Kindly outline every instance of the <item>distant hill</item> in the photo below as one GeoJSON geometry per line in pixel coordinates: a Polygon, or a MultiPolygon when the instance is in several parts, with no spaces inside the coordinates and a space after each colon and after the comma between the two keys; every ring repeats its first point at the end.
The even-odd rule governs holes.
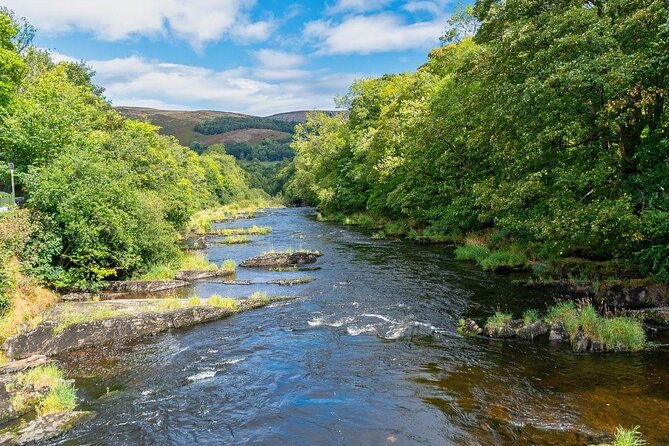
{"type": "Polygon", "coordinates": [[[281,113],[269,116],[266,117],[272,119],[281,121],[298,122],[302,123],[306,122],[307,114],[313,111],[317,111],[325,113],[332,117],[337,114],[344,113],[342,111],[324,110],[304,110],[302,111],[296,111],[281,113]]]}
{"type": "MultiPolygon", "coordinates": [[[[161,127],[160,133],[174,136],[184,145],[190,147],[196,142],[204,146],[215,144],[238,143],[257,143],[267,138],[280,141],[290,137],[290,132],[264,128],[253,128],[239,129],[217,134],[206,134],[198,132],[195,128],[218,118],[252,118],[263,119],[255,116],[229,112],[205,110],[195,111],[162,110],[143,107],[122,107],[115,107],[118,112],[129,118],[148,122],[161,127]]],[[[305,122],[308,111],[292,111],[266,117],[267,119],[286,122],[305,122]]],[[[331,111],[324,111],[331,115],[341,112],[331,111]]]]}

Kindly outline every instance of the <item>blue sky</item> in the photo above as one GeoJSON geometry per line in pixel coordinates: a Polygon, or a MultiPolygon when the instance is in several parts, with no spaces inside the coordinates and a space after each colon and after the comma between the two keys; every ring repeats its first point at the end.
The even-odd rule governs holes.
{"type": "Polygon", "coordinates": [[[451,0],[319,0],[298,2],[271,0],[0,0],[6,6],[38,28],[36,46],[50,49],[57,60],[85,60],[97,71],[96,82],[106,88],[106,95],[114,105],[131,105],[175,109],[212,109],[264,115],[299,109],[333,109],[333,96],[344,93],[355,79],[413,70],[423,63],[430,48],[437,45],[449,15],[459,4],[451,0]]]}

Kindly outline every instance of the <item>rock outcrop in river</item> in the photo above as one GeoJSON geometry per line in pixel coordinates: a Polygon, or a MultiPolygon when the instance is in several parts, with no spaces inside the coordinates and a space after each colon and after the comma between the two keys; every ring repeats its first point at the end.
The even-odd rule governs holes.
{"type": "Polygon", "coordinates": [[[244,267],[271,268],[288,267],[312,263],[316,262],[318,257],[322,254],[315,252],[299,251],[297,252],[286,252],[268,253],[245,260],[239,266],[244,267]]]}

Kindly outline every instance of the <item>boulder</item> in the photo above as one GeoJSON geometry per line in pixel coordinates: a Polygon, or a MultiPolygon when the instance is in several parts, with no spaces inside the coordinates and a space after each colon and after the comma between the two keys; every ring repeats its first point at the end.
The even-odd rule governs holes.
{"type": "Polygon", "coordinates": [[[501,326],[493,326],[487,325],[484,327],[484,331],[487,336],[494,338],[498,338],[502,339],[511,338],[516,336],[516,331],[523,326],[523,319],[515,320],[501,326]]]}
{"type": "Polygon", "coordinates": [[[294,252],[292,253],[271,253],[265,254],[245,260],[239,266],[244,267],[269,268],[287,267],[312,263],[317,262],[317,257],[321,254],[313,252],[294,252]]]}
{"type": "Polygon", "coordinates": [[[629,281],[613,283],[602,283],[599,288],[596,297],[600,303],[613,308],[632,308],[655,307],[664,307],[669,306],[669,284],[665,284],[653,283],[641,280],[629,280],[629,281]]]}
{"type": "Polygon", "coordinates": [[[477,324],[474,320],[470,319],[460,319],[457,329],[459,333],[465,336],[473,336],[481,334],[484,331],[477,324]]]}
{"type": "Polygon", "coordinates": [[[149,293],[170,290],[188,286],[190,285],[190,283],[182,280],[156,280],[152,281],[112,281],[107,283],[104,290],[108,292],[121,293],[149,293]]]}
{"type": "Polygon", "coordinates": [[[205,235],[201,235],[197,236],[191,237],[185,240],[186,249],[192,250],[196,250],[205,249],[208,247],[207,238],[205,235]]]}
{"type": "Polygon", "coordinates": [[[549,329],[548,325],[541,321],[538,321],[525,325],[517,329],[515,333],[518,338],[531,340],[538,336],[543,335],[547,333],[549,329]]]}
{"type": "Polygon", "coordinates": [[[549,339],[552,341],[559,341],[568,340],[568,334],[566,330],[562,321],[557,321],[559,322],[552,323],[550,327],[549,339]]]}
{"type": "MultiPolygon", "coordinates": [[[[579,331],[572,340],[571,344],[574,351],[584,353],[588,352],[592,353],[596,353],[605,351],[604,345],[600,342],[595,340],[586,334],[582,331],[579,331]]],[[[619,349],[614,349],[617,351],[619,349]]]]}

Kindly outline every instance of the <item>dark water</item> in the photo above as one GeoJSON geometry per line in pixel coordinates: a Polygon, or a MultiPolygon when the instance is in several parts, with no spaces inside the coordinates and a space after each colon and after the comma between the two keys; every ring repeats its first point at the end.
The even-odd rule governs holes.
{"type": "Polygon", "coordinates": [[[79,426],[53,444],[182,445],[192,444],[345,445],[423,444],[428,445],[581,445],[605,439],[601,432],[613,432],[618,424],[641,426],[650,445],[669,444],[669,355],[666,350],[634,355],[575,355],[566,347],[545,342],[496,341],[458,336],[454,328],[461,316],[482,319],[499,307],[519,314],[528,307],[543,309],[552,300],[541,293],[512,285],[509,278],[491,275],[452,260],[452,252],[447,247],[372,240],[364,233],[335,225],[315,222],[307,209],[273,210],[253,220],[232,223],[227,226],[271,225],[275,231],[248,245],[212,246],[207,253],[217,264],[230,257],[238,261],[270,249],[318,249],[325,254],[317,263],[323,269],[309,272],[275,272],[241,269],[236,277],[259,283],[252,286],[201,284],[195,290],[202,298],[212,294],[244,296],[258,290],[273,295],[294,294],[298,299],[189,329],[167,333],[129,345],[78,353],[63,357],[70,376],[76,378],[83,407],[98,412],[93,421],[79,426]],[[315,282],[291,288],[262,284],[273,278],[314,277],[315,282]]]}

